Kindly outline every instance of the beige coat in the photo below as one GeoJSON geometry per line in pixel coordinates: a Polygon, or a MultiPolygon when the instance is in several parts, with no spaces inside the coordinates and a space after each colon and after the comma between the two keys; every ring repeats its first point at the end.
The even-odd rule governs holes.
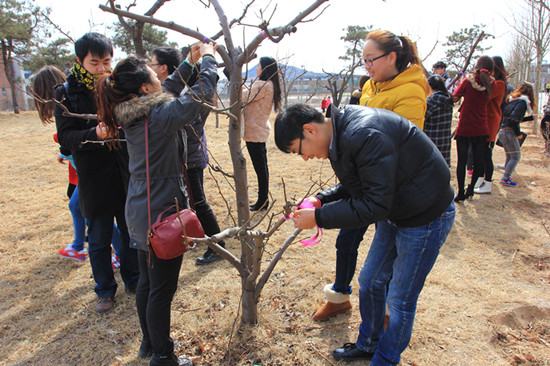
{"type": "Polygon", "coordinates": [[[273,105],[273,98],[274,92],[273,83],[270,81],[257,80],[251,84],[250,90],[244,88],[242,95],[243,103],[248,103],[244,110],[244,116],[245,128],[243,140],[251,142],[268,142],[271,129],[269,118],[273,105]]]}

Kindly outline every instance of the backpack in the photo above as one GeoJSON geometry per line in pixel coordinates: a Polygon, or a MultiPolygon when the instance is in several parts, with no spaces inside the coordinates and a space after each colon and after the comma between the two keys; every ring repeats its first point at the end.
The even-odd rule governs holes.
{"type": "Polygon", "coordinates": [[[68,83],[66,80],[63,84],[63,85],[65,92],[65,96],[66,96],[70,103],[71,108],[71,112],[76,113],[78,113],[78,95],[76,94],[70,94],[69,92],[69,88],[68,83]]]}

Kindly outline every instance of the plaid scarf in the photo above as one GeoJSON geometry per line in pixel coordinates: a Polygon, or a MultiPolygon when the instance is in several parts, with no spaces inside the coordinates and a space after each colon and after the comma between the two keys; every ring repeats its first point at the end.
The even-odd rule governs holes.
{"type": "Polygon", "coordinates": [[[104,75],[104,73],[92,74],[82,66],[79,62],[75,62],[69,73],[72,74],[80,84],[84,85],[86,88],[95,93],[95,83],[100,77],[104,75]]]}

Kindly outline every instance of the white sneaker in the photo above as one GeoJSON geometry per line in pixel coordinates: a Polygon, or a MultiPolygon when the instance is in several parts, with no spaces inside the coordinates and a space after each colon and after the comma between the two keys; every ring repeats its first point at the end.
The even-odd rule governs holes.
{"type": "Polygon", "coordinates": [[[483,177],[479,177],[476,182],[474,186],[474,191],[475,193],[475,189],[479,188],[483,183],[484,182],[484,178],[483,177]]]}
{"type": "Polygon", "coordinates": [[[497,167],[498,169],[505,170],[505,164],[498,164],[497,167]]]}
{"type": "Polygon", "coordinates": [[[474,191],[475,194],[491,194],[492,192],[492,182],[484,180],[481,184],[479,188],[475,188],[474,191]]]}

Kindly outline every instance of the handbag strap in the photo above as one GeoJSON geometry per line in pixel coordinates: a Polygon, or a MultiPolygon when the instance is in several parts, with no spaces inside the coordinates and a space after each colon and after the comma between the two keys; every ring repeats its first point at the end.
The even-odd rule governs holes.
{"type": "Polygon", "coordinates": [[[150,181],[149,160],[148,137],[148,115],[145,120],[145,141],[146,169],[147,191],[147,199],[148,221],[147,239],[148,253],[148,264],[150,268],[153,268],[151,257],[151,251],[152,253],[151,246],[149,240],[151,233],[151,220],[150,197],[150,181]]]}
{"type": "Polygon", "coordinates": [[[145,141],[146,169],[147,191],[147,198],[148,220],[148,234],[146,235],[150,235],[151,225],[151,221],[150,198],[150,179],[149,160],[148,137],[148,117],[146,117],[145,122],[145,141]]]}

